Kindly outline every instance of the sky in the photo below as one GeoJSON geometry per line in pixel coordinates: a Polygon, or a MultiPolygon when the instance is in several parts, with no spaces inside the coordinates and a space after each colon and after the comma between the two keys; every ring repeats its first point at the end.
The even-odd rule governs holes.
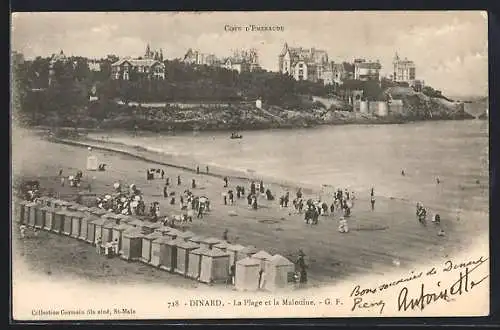
{"type": "Polygon", "coordinates": [[[347,11],[343,12],[223,12],[163,13],[148,12],[72,13],[68,12],[40,13],[13,13],[12,20],[11,40],[12,50],[22,52],[26,58],[46,57],[61,50],[68,55],[102,58],[109,54],[137,57],[143,55],[148,42],[153,50],[161,48],[166,59],[182,58],[189,48],[223,57],[231,55],[232,50],[254,48],[258,50],[260,63],[265,69],[277,71],[278,55],[286,41],[290,47],[316,48],[326,50],[330,59],[336,62],[351,61],[355,58],[380,61],[383,67],[382,74],[389,75],[392,71],[392,62],[395,52],[415,62],[417,78],[451,96],[487,95],[488,85],[487,13],[478,11],[402,12],[347,11]],[[279,31],[245,31],[249,25],[284,27],[279,31]],[[227,31],[226,26],[240,26],[242,31],[227,31]]]}

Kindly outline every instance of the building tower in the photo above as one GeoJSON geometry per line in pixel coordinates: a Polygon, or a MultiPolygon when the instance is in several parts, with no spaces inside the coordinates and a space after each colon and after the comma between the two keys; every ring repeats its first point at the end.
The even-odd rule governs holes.
{"type": "Polygon", "coordinates": [[[396,81],[397,79],[397,72],[400,59],[398,54],[396,51],[395,54],[393,61],[393,81],[396,81]]]}

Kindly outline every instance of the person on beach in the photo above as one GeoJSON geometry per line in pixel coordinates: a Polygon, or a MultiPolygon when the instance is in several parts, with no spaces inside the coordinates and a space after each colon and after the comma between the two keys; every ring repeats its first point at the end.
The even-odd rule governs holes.
{"type": "Polygon", "coordinates": [[[99,237],[96,242],[96,250],[97,254],[101,254],[101,251],[102,239],[99,237]]]}
{"type": "Polygon", "coordinates": [[[340,217],[339,221],[339,225],[338,230],[340,233],[348,233],[349,231],[349,229],[347,221],[344,217],[340,217]]]}
{"type": "Polygon", "coordinates": [[[227,200],[228,198],[227,193],[224,192],[223,195],[223,199],[224,205],[227,205],[227,200]]]}
{"type": "Polygon", "coordinates": [[[225,229],[222,236],[222,240],[224,241],[228,241],[228,229],[225,229]]]}
{"type": "Polygon", "coordinates": [[[401,172],[401,175],[404,176],[405,176],[405,173],[404,168],[401,172]]]}
{"type": "Polygon", "coordinates": [[[59,172],[59,177],[61,177],[63,173],[63,169],[60,169],[59,172]]]}
{"type": "Polygon", "coordinates": [[[439,184],[440,184],[440,181],[439,177],[436,177],[436,183],[439,184]]]}
{"type": "Polygon", "coordinates": [[[374,196],[374,187],[371,188],[370,196],[374,196]]]}
{"type": "Polygon", "coordinates": [[[60,181],[62,187],[64,187],[65,183],[65,179],[64,176],[61,176],[60,181]]]}
{"type": "Polygon", "coordinates": [[[263,183],[263,180],[261,180],[260,183],[259,190],[262,195],[265,191],[263,183]]]}
{"type": "Polygon", "coordinates": [[[179,174],[177,177],[177,185],[181,185],[181,178],[179,174]]]}
{"type": "Polygon", "coordinates": [[[374,211],[375,202],[375,198],[372,194],[370,201],[371,205],[371,210],[374,211]]]}
{"type": "Polygon", "coordinates": [[[168,176],[166,179],[166,181],[165,185],[168,187],[170,184],[170,180],[168,176]]]}
{"type": "Polygon", "coordinates": [[[305,257],[305,253],[300,249],[299,250],[299,254],[296,264],[299,269],[300,278],[299,280],[301,284],[306,284],[307,282],[307,268],[308,266],[306,265],[304,257],[305,257]]]}
{"type": "Polygon", "coordinates": [[[203,218],[204,204],[200,204],[200,207],[198,209],[197,218],[203,218]]]}
{"type": "Polygon", "coordinates": [[[196,188],[196,184],[195,179],[192,179],[192,189],[195,189],[196,188]]]}
{"type": "Polygon", "coordinates": [[[227,188],[228,186],[228,177],[227,176],[223,178],[225,179],[223,179],[225,184],[224,183],[224,188],[227,188]]]}
{"type": "Polygon", "coordinates": [[[434,216],[433,216],[431,221],[437,225],[441,224],[440,223],[440,215],[436,213],[434,216]]]}
{"type": "Polygon", "coordinates": [[[250,194],[254,195],[256,192],[256,187],[255,182],[252,181],[250,187],[250,194]]]}
{"type": "Polygon", "coordinates": [[[163,194],[164,198],[168,198],[168,187],[166,184],[163,189],[163,194]]]}
{"type": "Polygon", "coordinates": [[[207,164],[206,168],[206,172],[208,175],[209,171],[209,168],[207,164]]]}
{"type": "Polygon", "coordinates": [[[333,217],[334,214],[335,208],[334,202],[332,202],[332,204],[330,206],[330,213],[333,217]]]}
{"type": "Polygon", "coordinates": [[[22,225],[19,228],[21,237],[23,240],[26,236],[26,228],[28,228],[24,225],[22,225]]]}
{"type": "Polygon", "coordinates": [[[234,204],[234,198],[233,191],[231,190],[229,190],[228,193],[229,204],[232,205],[234,204]]]}
{"type": "Polygon", "coordinates": [[[194,213],[194,209],[189,209],[187,212],[187,219],[190,223],[191,222],[193,221],[194,213]]]}
{"type": "Polygon", "coordinates": [[[257,210],[258,208],[257,199],[256,195],[253,195],[252,206],[254,210],[257,210]]]}
{"type": "Polygon", "coordinates": [[[250,208],[252,205],[252,196],[250,193],[247,197],[247,201],[250,208]]]}
{"type": "Polygon", "coordinates": [[[161,178],[163,181],[165,173],[163,169],[161,171],[161,178]]]}
{"type": "Polygon", "coordinates": [[[196,166],[196,174],[200,174],[200,167],[198,166],[196,166]]]}
{"type": "Polygon", "coordinates": [[[300,188],[299,187],[296,193],[296,195],[297,199],[301,199],[302,197],[302,189],[300,188]]]}

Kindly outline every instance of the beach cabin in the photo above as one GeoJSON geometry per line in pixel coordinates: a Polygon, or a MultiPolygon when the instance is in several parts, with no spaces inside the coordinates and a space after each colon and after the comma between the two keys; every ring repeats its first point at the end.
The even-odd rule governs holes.
{"type": "Polygon", "coordinates": [[[180,242],[176,239],[174,240],[166,239],[164,244],[160,244],[160,268],[168,271],[172,271],[176,268],[177,254],[177,244],[180,242]]]}
{"type": "Polygon", "coordinates": [[[189,262],[189,256],[190,252],[199,248],[200,247],[197,243],[182,241],[177,242],[177,262],[175,266],[174,272],[183,275],[187,275],[188,268],[189,262]]]}
{"type": "Polygon", "coordinates": [[[122,236],[125,231],[133,228],[133,227],[125,223],[121,223],[121,224],[114,226],[112,230],[112,240],[118,242],[118,251],[120,252],[122,248],[122,236]]]}
{"type": "Polygon", "coordinates": [[[72,223],[72,218],[75,212],[67,209],[65,211],[63,222],[63,229],[62,233],[65,235],[69,236],[71,235],[72,223]]]}
{"type": "Polygon", "coordinates": [[[214,249],[224,253],[227,252],[227,247],[231,245],[226,241],[222,241],[219,243],[214,245],[213,248],[214,249]]]}
{"type": "Polygon", "coordinates": [[[153,266],[158,267],[161,265],[160,258],[161,251],[162,247],[161,246],[170,240],[169,238],[164,236],[160,236],[160,237],[156,239],[151,242],[151,259],[149,263],[153,266]]]}
{"type": "Polygon", "coordinates": [[[129,215],[122,214],[118,214],[116,215],[118,219],[118,224],[128,223],[134,219],[129,215]]]}
{"type": "Polygon", "coordinates": [[[98,169],[98,159],[96,156],[92,155],[91,155],[87,157],[86,168],[87,170],[92,171],[97,171],[98,169]]]}
{"type": "Polygon", "coordinates": [[[175,240],[180,232],[180,231],[174,228],[171,228],[169,231],[164,233],[164,237],[165,236],[172,240],[175,240]]]}
{"type": "Polygon", "coordinates": [[[87,236],[86,241],[89,243],[94,244],[96,240],[95,239],[95,222],[100,220],[101,219],[93,215],[92,218],[88,218],[87,223],[87,236]]]}
{"type": "Polygon", "coordinates": [[[103,209],[97,207],[93,207],[89,210],[92,215],[99,218],[108,213],[110,213],[109,212],[103,209]]]}
{"type": "Polygon", "coordinates": [[[66,212],[65,210],[61,209],[57,209],[54,213],[53,221],[53,225],[51,229],[54,232],[59,234],[63,232],[64,219],[66,212]]]}
{"type": "Polygon", "coordinates": [[[22,203],[23,207],[23,211],[22,223],[26,225],[28,225],[29,221],[30,205],[33,203],[29,201],[25,201],[22,203]]]}
{"type": "Polygon", "coordinates": [[[261,264],[260,260],[255,259],[248,257],[240,260],[236,261],[235,280],[235,286],[238,291],[258,291],[259,287],[261,264]]]}
{"type": "Polygon", "coordinates": [[[267,264],[265,272],[266,273],[264,286],[266,290],[275,291],[289,287],[294,283],[293,278],[295,271],[295,266],[293,262],[282,256],[277,254],[271,258],[267,264]]]}
{"type": "Polygon", "coordinates": [[[118,214],[112,213],[113,212],[109,212],[105,214],[100,217],[106,220],[110,220],[108,221],[112,222],[116,224],[119,224],[120,220],[121,220],[118,214]]]}
{"type": "Polygon", "coordinates": [[[43,228],[45,230],[50,231],[52,230],[54,214],[56,210],[53,208],[49,206],[46,206],[45,209],[45,216],[43,228]]]}
{"type": "Polygon", "coordinates": [[[108,220],[102,227],[102,242],[103,244],[108,243],[113,241],[113,229],[119,225],[115,223],[113,219],[109,219],[108,217],[107,221],[108,220]]]}
{"type": "Polygon", "coordinates": [[[60,209],[66,210],[67,208],[70,204],[71,203],[64,200],[63,200],[58,199],[53,201],[53,204],[55,208],[60,209]]]}
{"type": "Polygon", "coordinates": [[[230,266],[233,265],[235,265],[238,260],[245,258],[245,255],[239,252],[246,248],[246,247],[238,244],[229,244],[226,249],[226,252],[229,254],[230,258],[230,266]]]}
{"type": "Polygon", "coordinates": [[[17,202],[15,209],[15,218],[18,223],[22,224],[24,223],[24,219],[26,208],[26,204],[30,203],[29,202],[25,200],[21,200],[17,202]]]}
{"type": "Polygon", "coordinates": [[[161,226],[157,228],[156,228],[154,232],[156,232],[162,234],[163,236],[171,230],[172,230],[172,228],[167,226],[161,226]]]}
{"type": "Polygon", "coordinates": [[[162,237],[162,234],[153,232],[149,234],[145,234],[142,239],[142,255],[140,259],[140,261],[144,262],[145,263],[150,263],[151,259],[152,249],[152,241],[153,241],[158,238],[162,237]]]}
{"type": "Polygon", "coordinates": [[[45,214],[48,207],[43,205],[44,204],[39,204],[39,206],[36,210],[35,227],[36,228],[41,229],[44,227],[45,221],[45,214]]]}
{"type": "Polygon", "coordinates": [[[267,252],[263,250],[260,251],[252,255],[251,254],[251,258],[259,260],[261,262],[261,266],[264,271],[266,271],[267,263],[271,260],[272,256],[272,255],[267,252]]]}
{"type": "Polygon", "coordinates": [[[48,206],[47,201],[50,197],[46,196],[42,196],[40,197],[35,199],[35,202],[40,205],[43,206],[48,206]]]}
{"type": "Polygon", "coordinates": [[[258,249],[256,247],[252,246],[246,246],[245,248],[238,252],[244,256],[242,257],[250,257],[258,252],[258,249]]]}
{"type": "Polygon", "coordinates": [[[35,226],[37,209],[38,209],[39,206],[40,205],[34,202],[29,202],[31,203],[27,204],[28,212],[28,216],[26,224],[29,226],[33,227],[35,226]]]}
{"type": "Polygon", "coordinates": [[[205,237],[196,235],[192,237],[187,240],[189,241],[200,245],[201,248],[201,242],[207,238],[205,237]]]}
{"type": "Polygon", "coordinates": [[[203,253],[209,249],[199,247],[200,248],[189,251],[187,275],[187,277],[194,279],[198,279],[200,275],[201,265],[202,253],[203,253]]]}
{"type": "Polygon", "coordinates": [[[229,254],[212,249],[203,249],[200,251],[201,257],[201,263],[199,281],[205,283],[223,283],[229,280],[229,254]]]}
{"type": "Polygon", "coordinates": [[[148,235],[154,232],[154,230],[162,226],[161,223],[156,222],[156,223],[151,222],[147,221],[144,221],[142,225],[142,232],[146,235],[148,235]]]}
{"type": "Polygon", "coordinates": [[[52,197],[48,197],[43,201],[47,204],[45,205],[53,208],[55,208],[55,203],[57,200],[56,198],[52,197]]]}
{"type": "Polygon", "coordinates": [[[111,222],[112,224],[113,220],[112,220],[100,218],[98,219],[93,221],[94,225],[95,234],[94,235],[94,242],[97,242],[100,238],[103,243],[104,243],[102,235],[103,231],[103,226],[111,222]]]}
{"type": "Polygon", "coordinates": [[[180,231],[177,235],[177,239],[180,239],[186,241],[190,241],[188,240],[196,235],[192,232],[190,231],[180,231]]]}
{"type": "Polygon", "coordinates": [[[132,220],[128,222],[128,224],[135,228],[136,228],[140,230],[142,230],[143,221],[135,218],[132,219],[132,220]]]}
{"type": "Polygon", "coordinates": [[[79,238],[80,237],[81,225],[82,219],[86,217],[85,213],[78,210],[82,208],[78,208],[72,215],[71,226],[72,226],[71,231],[71,236],[75,238],[79,238]]]}
{"type": "MultiPolygon", "coordinates": [[[[92,215],[87,215],[81,219],[79,239],[90,243],[93,242],[93,238],[92,241],[88,240],[89,230],[89,223],[93,221],[98,219],[98,218],[92,215]]],[[[93,227],[93,231],[91,232],[95,232],[95,227],[93,227]]]]}
{"type": "Polygon", "coordinates": [[[131,229],[123,232],[122,239],[122,250],[120,257],[128,261],[135,261],[140,259],[142,255],[142,239],[144,235],[139,230],[135,229],[131,229]]]}
{"type": "Polygon", "coordinates": [[[221,242],[221,240],[213,237],[209,237],[200,241],[200,247],[206,248],[208,249],[212,249],[213,246],[221,242]]]}
{"type": "Polygon", "coordinates": [[[72,211],[76,211],[80,206],[81,205],[75,202],[69,202],[68,207],[67,205],[67,210],[72,211]]]}

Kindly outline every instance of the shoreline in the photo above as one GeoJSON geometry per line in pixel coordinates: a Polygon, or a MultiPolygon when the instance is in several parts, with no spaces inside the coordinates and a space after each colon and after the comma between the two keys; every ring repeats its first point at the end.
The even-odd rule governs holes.
{"type": "MultiPolygon", "coordinates": [[[[152,163],[177,169],[195,174],[197,165],[200,166],[200,175],[214,177],[222,179],[227,176],[229,179],[245,181],[249,183],[253,181],[257,182],[263,180],[265,185],[270,185],[277,186],[284,190],[290,190],[291,196],[300,187],[305,194],[319,196],[323,195],[322,187],[334,187],[331,185],[318,185],[305,183],[295,180],[287,180],[273,176],[260,173],[252,172],[198,162],[194,159],[190,157],[175,155],[167,152],[152,150],[142,146],[123,143],[84,136],[78,139],[64,138],[49,138],[49,141],[56,143],[61,143],[78,147],[83,148],[91,147],[95,149],[130,156],[145,162],[152,163]],[[210,166],[210,174],[204,171],[206,165],[210,166]]],[[[414,199],[377,193],[377,199],[393,200],[405,203],[414,206],[418,200],[414,199]]],[[[426,202],[425,205],[436,211],[451,213],[447,207],[442,207],[438,204],[426,202]]],[[[358,201],[368,201],[369,199],[362,196],[356,191],[358,201]]],[[[468,213],[477,213],[477,211],[464,209],[459,211],[461,214],[468,213]]],[[[276,191],[272,191],[277,199],[276,191]]]]}

